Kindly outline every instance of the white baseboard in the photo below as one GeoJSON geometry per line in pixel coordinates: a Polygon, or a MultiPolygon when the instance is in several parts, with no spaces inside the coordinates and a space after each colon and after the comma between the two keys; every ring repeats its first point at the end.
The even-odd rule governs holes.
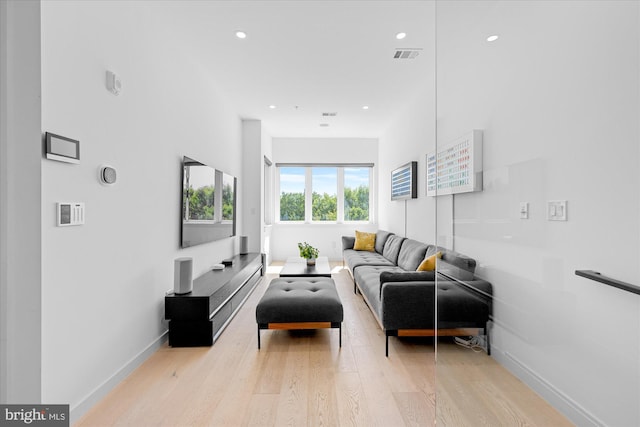
{"type": "Polygon", "coordinates": [[[604,427],[606,424],[552,384],[546,380],[524,363],[508,352],[503,351],[499,348],[492,345],[491,354],[498,362],[542,397],[551,405],[565,416],[576,425],[588,427],[604,427]]]}
{"type": "Polygon", "coordinates": [[[102,399],[131,373],[162,346],[168,337],[168,331],[165,331],[164,333],[137,355],[124,365],[121,369],[100,385],[90,393],[76,405],[70,408],[70,424],[72,425],[76,422],[92,407],[102,399]]]}

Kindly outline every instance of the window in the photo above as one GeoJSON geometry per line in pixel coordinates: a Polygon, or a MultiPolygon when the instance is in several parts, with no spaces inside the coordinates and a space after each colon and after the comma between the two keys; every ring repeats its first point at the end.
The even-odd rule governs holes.
{"type": "Polygon", "coordinates": [[[277,165],[279,172],[279,198],[276,202],[280,222],[312,222],[316,223],[329,222],[336,223],[362,221],[368,222],[372,220],[371,214],[372,198],[371,186],[373,165],[277,165]]]}
{"type": "Polygon", "coordinates": [[[280,181],[280,221],[305,221],[305,178],[306,172],[304,167],[282,167],[280,170],[279,183],[280,181]]]}
{"type": "Polygon", "coordinates": [[[370,168],[366,167],[361,167],[357,168],[344,168],[344,221],[369,221],[369,206],[370,168]]]}
{"type": "Polygon", "coordinates": [[[337,168],[333,167],[312,167],[312,221],[337,221],[337,168]]]}

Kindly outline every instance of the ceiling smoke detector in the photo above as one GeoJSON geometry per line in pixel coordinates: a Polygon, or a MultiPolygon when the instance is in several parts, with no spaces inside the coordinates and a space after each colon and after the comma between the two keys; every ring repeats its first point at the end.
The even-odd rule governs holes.
{"type": "Polygon", "coordinates": [[[419,54],[422,49],[418,49],[411,48],[407,49],[397,49],[395,50],[393,58],[396,59],[413,59],[419,55],[419,54]]]}

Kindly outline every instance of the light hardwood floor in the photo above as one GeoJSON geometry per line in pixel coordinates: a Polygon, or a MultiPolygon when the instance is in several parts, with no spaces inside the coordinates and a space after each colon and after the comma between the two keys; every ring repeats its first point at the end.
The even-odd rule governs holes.
{"type": "Polygon", "coordinates": [[[186,426],[424,426],[432,425],[454,426],[570,426],[570,422],[483,352],[476,353],[451,343],[451,339],[441,338],[438,344],[438,360],[436,368],[433,342],[426,338],[401,339],[391,338],[389,359],[384,356],[384,333],[378,326],[361,296],[355,295],[349,273],[334,263],[334,278],[344,307],[343,346],[338,346],[338,329],[310,331],[262,331],[262,350],[257,350],[255,308],[275,270],[273,266],[213,347],[187,348],[170,348],[165,345],[77,422],[77,426],[145,425],[186,426]]]}

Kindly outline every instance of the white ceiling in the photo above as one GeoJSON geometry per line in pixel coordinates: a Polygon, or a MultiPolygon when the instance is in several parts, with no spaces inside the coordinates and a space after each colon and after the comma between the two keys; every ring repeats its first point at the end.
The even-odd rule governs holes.
{"type": "Polygon", "coordinates": [[[178,2],[167,6],[184,54],[210,74],[214,87],[244,118],[261,120],[268,133],[274,137],[378,137],[393,118],[433,84],[433,1],[293,1],[208,1],[178,2]],[[421,54],[414,59],[393,59],[396,48],[421,48],[421,54]],[[242,41],[234,35],[237,30],[244,30],[249,36],[242,41]],[[402,31],[407,33],[405,40],[396,40],[395,34],[402,31]],[[325,112],[337,113],[337,117],[322,117],[325,112]]]}

